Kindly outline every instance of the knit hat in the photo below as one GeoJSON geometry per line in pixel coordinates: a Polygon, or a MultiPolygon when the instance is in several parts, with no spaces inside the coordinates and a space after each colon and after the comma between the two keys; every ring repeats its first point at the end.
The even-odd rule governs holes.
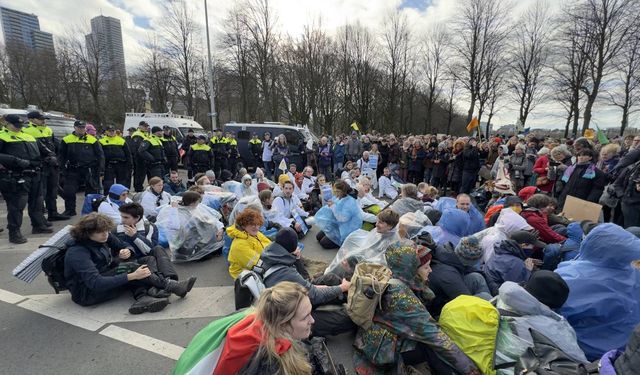
{"type": "Polygon", "coordinates": [[[112,184],[109,190],[110,195],[111,194],[113,194],[119,197],[119,196],[125,192],[128,192],[129,190],[127,187],[121,184],[112,184]]]}
{"type": "Polygon", "coordinates": [[[290,181],[290,179],[288,175],[286,174],[281,174],[278,178],[278,183],[279,185],[283,185],[286,181],[290,181]]]}
{"type": "Polygon", "coordinates": [[[216,178],[215,172],[211,170],[207,170],[205,173],[205,176],[209,178],[211,180],[215,180],[216,178]]]}
{"type": "Polygon", "coordinates": [[[275,242],[280,245],[284,248],[290,253],[294,252],[296,250],[298,243],[298,237],[296,231],[289,227],[284,227],[278,231],[275,238],[275,242]]]}
{"type": "Polygon", "coordinates": [[[421,266],[422,266],[427,263],[432,259],[432,255],[431,250],[424,246],[422,246],[418,245],[417,247],[416,245],[416,252],[420,265],[421,266]]]}
{"type": "Polygon", "coordinates": [[[514,241],[520,245],[525,243],[533,245],[538,248],[543,248],[547,245],[538,239],[536,235],[528,231],[518,230],[519,231],[512,232],[509,236],[510,239],[514,241]]]}
{"type": "Polygon", "coordinates": [[[464,237],[460,240],[459,244],[455,247],[454,252],[458,258],[464,265],[469,266],[475,265],[479,259],[481,259],[484,251],[482,247],[481,247],[477,238],[472,236],[467,236],[469,237],[464,237]]]}
{"type": "Polygon", "coordinates": [[[533,186],[528,186],[530,187],[525,187],[521,189],[518,193],[518,196],[526,203],[528,199],[532,196],[536,194],[540,191],[537,187],[533,186]]]}
{"type": "Polygon", "coordinates": [[[262,192],[261,191],[270,189],[270,185],[266,182],[260,182],[257,184],[257,188],[258,192],[262,192]]]}
{"type": "Polygon", "coordinates": [[[433,209],[426,212],[426,216],[428,217],[432,224],[432,225],[436,225],[439,221],[442,215],[442,212],[438,210],[433,209]]]}
{"type": "Polygon", "coordinates": [[[569,294],[569,287],[559,274],[546,270],[540,270],[533,273],[531,277],[525,284],[524,289],[537,299],[539,301],[552,309],[558,309],[563,306],[567,299],[569,294]]]}
{"type": "Polygon", "coordinates": [[[538,156],[547,155],[550,153],[550,149],[546,147],[542,147],[537,153],[538,156]]]}
{"type": "Polygon", "coordinates": [[[151,132],[152,134],[157,132],[161,132],[163,131],[161,127],[157,126],[153,126],[151,132]]]}

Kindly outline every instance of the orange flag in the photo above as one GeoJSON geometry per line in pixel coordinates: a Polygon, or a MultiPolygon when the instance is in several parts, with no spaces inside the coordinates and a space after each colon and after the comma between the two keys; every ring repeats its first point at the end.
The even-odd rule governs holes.
{"type": "Polygon", "coordinates": [[[477,117],[474,116],[473,118],[467,126],[466,129],[468,132],[472,132],[473,130],[479,126],[479,122],[477,117]]]}

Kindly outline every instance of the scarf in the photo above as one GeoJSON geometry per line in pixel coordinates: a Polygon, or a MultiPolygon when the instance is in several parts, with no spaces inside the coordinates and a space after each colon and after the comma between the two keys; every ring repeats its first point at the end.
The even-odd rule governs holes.
{"type": "MultiPolygon", "coordinates": [[[[596,175],[596,170],[595,172],[596,167],[595,164],[590,162],[583,175],[582,174],[582,178],[589,179],[589,180],[594,179],[596,175]]],[[[567,168],[564,173],[561,179],[563,182],[567,183],[578,165],[580,164],[576,163],[567,168]]]]}
{"type": "Polygon", "coordinates": [[[112,193],[109,193],[108,195],[110,203],[114,204],[118,207],[119,207],[126,202],[124,202],[119,200],[119,197],[112,193]]]}

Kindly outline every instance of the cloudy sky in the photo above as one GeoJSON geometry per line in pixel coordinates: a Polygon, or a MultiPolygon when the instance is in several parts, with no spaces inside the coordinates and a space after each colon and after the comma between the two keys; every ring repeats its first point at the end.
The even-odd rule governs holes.
{"type": "MultiPolygon", "coordinates": [[[[323,27],[331,34],[343,24],[358,21],[368,26],[375,32],[380,32],[385,16],[394,9],[399,9],[406,14],[415,35],[420,36],[435,22],[444,22],[455,19],[458,9],[458,1],[454,0],[272,0],[280,30],[295,37],[301,33],[303,26],[321,18],[323,27]]],[[[79,25],[88,28],[89,20],[98,15],[112,16],[121,20],[126,63],[129,70],[134,69],[143,54],[145,43],[162,24],[162,0],[0,0],[1,6],[39,15],[41,30],[53,33],[55,37],[62,37],[78,30],[79,25]]],[[[564,114],[562,109],[551,102],[540,104],[530,116],[527,125],[536,128],[555,128],[564,126],[564,114]]],[[[209,20],[211,31],[215,34],[220,32],[223,18],[236,0],[209,0],[209,20]]],[[[620,110],[598,102],[594,110],[594,123],[603,128],[620,125],[620,110]]],[[[505,100],[496,116],[494,122],[497,126],[516,122],[518,109],[505,100]]],[[[187,0],[198,22],[204,27],[204,0],[187,0]]],[[[526,8],[538,0],[518,0],[510,14],[515,19],[526,8]]],[[[562,6],[562,1],[547,1],[552,12],[558,12],[562,6]]],[[[468,105],[462,97],[458,104],[460,110],[465,113],[468,105]]]]}

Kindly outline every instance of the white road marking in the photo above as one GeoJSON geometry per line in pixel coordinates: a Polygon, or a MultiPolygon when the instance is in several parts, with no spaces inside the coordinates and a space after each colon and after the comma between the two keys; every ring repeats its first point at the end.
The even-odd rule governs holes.
{"type": "Polygon", "coordinates": [[[111,325],[99,332],[99,334],[116,340],[163,356],[177,361],[184,350],[183,347],[172,344],[134,331],[113,325],[111,325]]]}
{"type": "Polygon", "coordinates": [[[0,301],[11,304],[15,304],[24,300],[27,298],[18,294],[1,289],[0,290],[0,301]]]}

